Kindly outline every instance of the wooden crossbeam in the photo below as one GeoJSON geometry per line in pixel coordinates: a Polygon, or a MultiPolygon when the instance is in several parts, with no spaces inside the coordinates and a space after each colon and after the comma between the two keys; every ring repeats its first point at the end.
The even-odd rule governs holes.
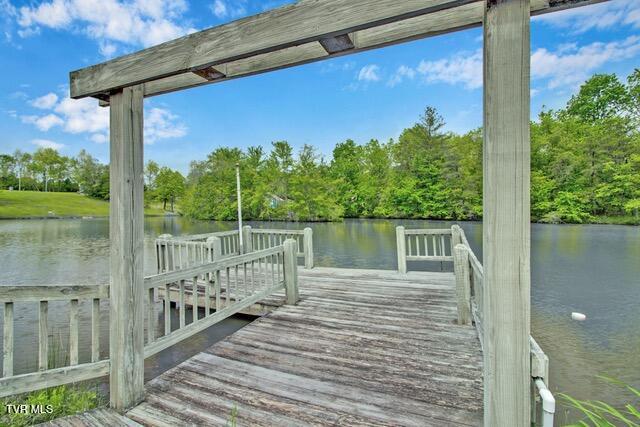
{"type": "MultiPolygon", "coordinates": [[[[461,6],[349,33],[349,39],[353,45],[353,48],[330,53],[321,40],[295,46],[217,65],[214,68],[225,76],[211,80],[191,72],[153,80],[144,84],[144,97],[153,96],[199,86],[272,71],[280,69],[323,60],[329,57],[345,55],[409,41],[438,35],[469,28],[481,26],[484,12],[484,1],[466,4],[461,6]]],[[[563,9],[602,2],[607,0],[531,0],[531,15],[538,15],[563,9]]],[[[109,102],[101,99],[101,105],[107,106],[109,102]]]]}
{"type": "Polygon", "coordinates": [[[307,0],[282,7],[257,15],[195,33],[128,55],[123,56],[103,63],[71,72],[70,77],[71,98],[79,98],[110,92],[123,87],[196,70],[319,40],[391,23],[467,4],[481,2],[480,0],[307,0]]]}

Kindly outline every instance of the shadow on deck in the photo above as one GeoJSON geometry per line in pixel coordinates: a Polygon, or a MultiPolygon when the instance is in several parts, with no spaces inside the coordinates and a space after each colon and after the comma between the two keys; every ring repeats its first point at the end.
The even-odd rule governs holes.
{"type": "MultiPolygon", "coordinates": [[[[409,426],[478,425],[482,424],[482,354],[475,327],[457,325],[454,273],[412,272],[402,275],[394,271],[317,268],[299,271],[301,301],[295,306],[282,306],[147,383],[145,401],[127,412],[118,422],[158,426],[193,425],[226,425],[236,411],[238,425],[292,426],[313,425],[405,425],[409,426]]],[[[108,422],[109,410],[102,410],[99,416],[94,412],[55,421],[54,425],[113,425],[108,422]]],[[[284,299],[284,294],[275,294],[269,303],[284,299]]]]}

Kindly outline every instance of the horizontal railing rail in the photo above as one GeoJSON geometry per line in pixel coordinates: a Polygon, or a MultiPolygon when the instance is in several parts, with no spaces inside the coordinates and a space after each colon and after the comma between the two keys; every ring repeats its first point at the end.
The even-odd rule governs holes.
{"type": "Polygon", "coordinates": [[[3,307],[3,331],[2,376],[0,380],[0,398],[11,395],[104,376],[109,373],[109,360],[100,360],[100,321],[101,317],[100,302],[109,298],[109,285],[66,285],[8,286],[0,285],[0,303],[3,307]],[[37,307],[38,317],[38,334],[37,349],[37,371],[14,375],[15,348],[14,313],[16,303],[29,303],[37,307]],[[68,366],[51,366],[50,358],[51,352],[49,340],[49,304],[52,301],[67,303],[68,309],[68,366]],[[80,362],[79,332],[81,320],[79,305],[86,300],[90,305],[90,324],[91,330],[90,361],[80,362]]]}
{"type": "Polygon", "coordinates": [[[399,273],[407,273],[407,261],[430,261],[449,262],[453,261],[451,238],[451,229],[406,229],[402,226],[397,226],[396,231],[398,266],[399,273]]]}
{"type": "Polygon", "coordinates": [[[304,264],[305,268],[309,269],[313,268],[314,263],[313,244],[313,233],[312,229],[308,227],[302,230],[291,230],[263,229],[249,228],[245,236],[247,236],[244,240],[250,243],[250,248],[254,250],[258,250],[280,245],[287,239],[292,239],[296,241],[297,247],[296,257],[304,258],[304,264]]]}
{"type": "MultiPolygon", "coordinates": [[[[484,270],[482,264],[477,258],[470,246],[463,229],[456,225],[451,227],[454,258],[454,268],[456,276],[456,290],[458,302],[458,323],[468,324],[472,320],[475,325],[481,345],[484,349],[484,321],[483,317],[484,309],[484,270]]],[[[532,421],[535,425],[545,427],[553,427],[555,407],[555,400],[548,388],[549,380],[549,359],[534,339],[530,335],[530,360],[532,385],[537,391],[537,395],[533,395],[531,405],[532,421]],[[542,405],[537,404],[542,401],[542,405]]]]}
{"type": "Polygon", "coordinates": [[[147,291],[146,309],[147,313],[147,334],[144,354],[148,357],[201,331],[254,304],[277,291],[285,289],[287,302],[292,304],[298,301],[297,279],[296,242],[292,240],[285,240],[282,245],[227,258],[179,270],[167,272],[145,278],[144,284],[147,291]],[[164,293],[164,334],[160,337],[155,337],[156,307],[156,293],[164,293]],[[178,321],[173,324],[170,311],[171,295],[174,291],[178,294],[178,321]],[[187,305],[192,307],[190,322],[187,323],[187,305]],[[204,314],[200,314],[199,301],[203,297],[204,314]]]}

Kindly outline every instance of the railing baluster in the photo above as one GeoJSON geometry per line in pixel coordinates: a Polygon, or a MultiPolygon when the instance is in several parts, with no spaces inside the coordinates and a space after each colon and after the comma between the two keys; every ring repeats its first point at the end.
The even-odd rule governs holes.
{"type": "Polygon", "coordinates": [[[196,323],[199,319],[198,296],[198,276],[193,277],[192,303],[192,322],[196,323]]]}
{"type": "Polygon", "coordinates": [[[184,328],[186,324],[186,320],[185,313],[186,309],[185,304],[185,280],[180,280],[179,285],[179,327],[184,328]]]}
{"type": "Polygon", "coordinates": [[[69,350],[70,352],[69,357],[70,365],[77,365],[79,360],[78,329],[78,300],[74,299],[70,301],[69,318],[69,350]]]}
{"type": "Polygon", "coordinates": [[[147,295],[147,313],[148,317],[147,328],[147,342],[152,343],[155,339],[155,288],[149,288],[147,295]]]}
{"type": "Polygon", "coordinates": [[[236,295],[235,299],[237,302],[240,298],[240,294],[239,277],[239,267],[237,264],[234,269],[235,271],[235,277],[236,295]]]}
{"type": "Polygon", "coordinates": [[[216,312],[220,310],[221,306],[220,294],[221,292],[221,272],[220,270],[216,270],[215,275],[215,284],[214,282],[215,289],[215,306],[216,312]]]}
{"type": "Polygon", "coordinates": [[[226,307],[228,307],[231,303],[231,278],[230,269],[228,266],[226,269],[226,307]]]}
{"type": "Polygon", "coordinates": [[[91,317],[91,326],[92,330],[91,347],[91,362],[98,362],[100,358],[100,299],[95,298],[92,300],[91,317]]]}
{"type": "Polygon", "coordinates": [[[252,293],[255,293],[256,289],[255,282],[255,263],[252,259],[251,264],[251,283],[252,293]]]}
{"type": "Polygon", "coordinates": [[[165,297],[164,302],[164,335],[169,335],[171,332],[171,291],[170,284],[166,283],[164,286],[165,297]]]}
{"type": "Polygon", "coordinates": [[[243,274],[244,292],[245,298],[249,295],[247,279],[247,263],[243,263],[243,274]]]}
{"type": "Polygon", "coordinates": [[[3,339],[3,377],[13,376],[13,366],[14,322],[14,309],[13,302],[4,302],[4,316],[3,339]]]}
{"type": "Polygon", "coordinates": [[[39,365],[39,370],[42,371],[46,370],[48,367],[48,301],[40,301],[39,306],[39,365]]]}
{"type": "Polygon", "coordinates": [[[441,251],[441,256],[446,256],[445,243],[445,239],[444,235],[440,235],[441,251]]]}
{"type": "Polygon", "coordinates": [[[211,288],[211,279],[212,275],[211,273],[207,273],[205,277],[205,292],[204,290],[205,298],[204,306],[205,312],[205,318],[210,315],[210,310],[211,288]]]}
{"type": "Polygon", "coordinates": [[[275,286],[275,279],[274,260],[274,255],[272,255],[268,258],[270,259],[271,275],[271,286],[275,286]]]}

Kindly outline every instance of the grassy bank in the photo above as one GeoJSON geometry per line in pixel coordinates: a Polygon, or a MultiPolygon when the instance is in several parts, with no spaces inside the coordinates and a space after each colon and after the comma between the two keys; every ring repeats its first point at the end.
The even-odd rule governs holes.
{"type": "MultiPolygon", "coordinates": [[[[77,193],[38,192],[28,191],[12,191],[0,190],[0,219],[13,218],[31,218],[58,217],[109,216],[109,202],[90,198],[77,193]]],[[[164,215],[165,213],[161,208],[151,207],[145,210],[145,215],[164,215]]]]}

